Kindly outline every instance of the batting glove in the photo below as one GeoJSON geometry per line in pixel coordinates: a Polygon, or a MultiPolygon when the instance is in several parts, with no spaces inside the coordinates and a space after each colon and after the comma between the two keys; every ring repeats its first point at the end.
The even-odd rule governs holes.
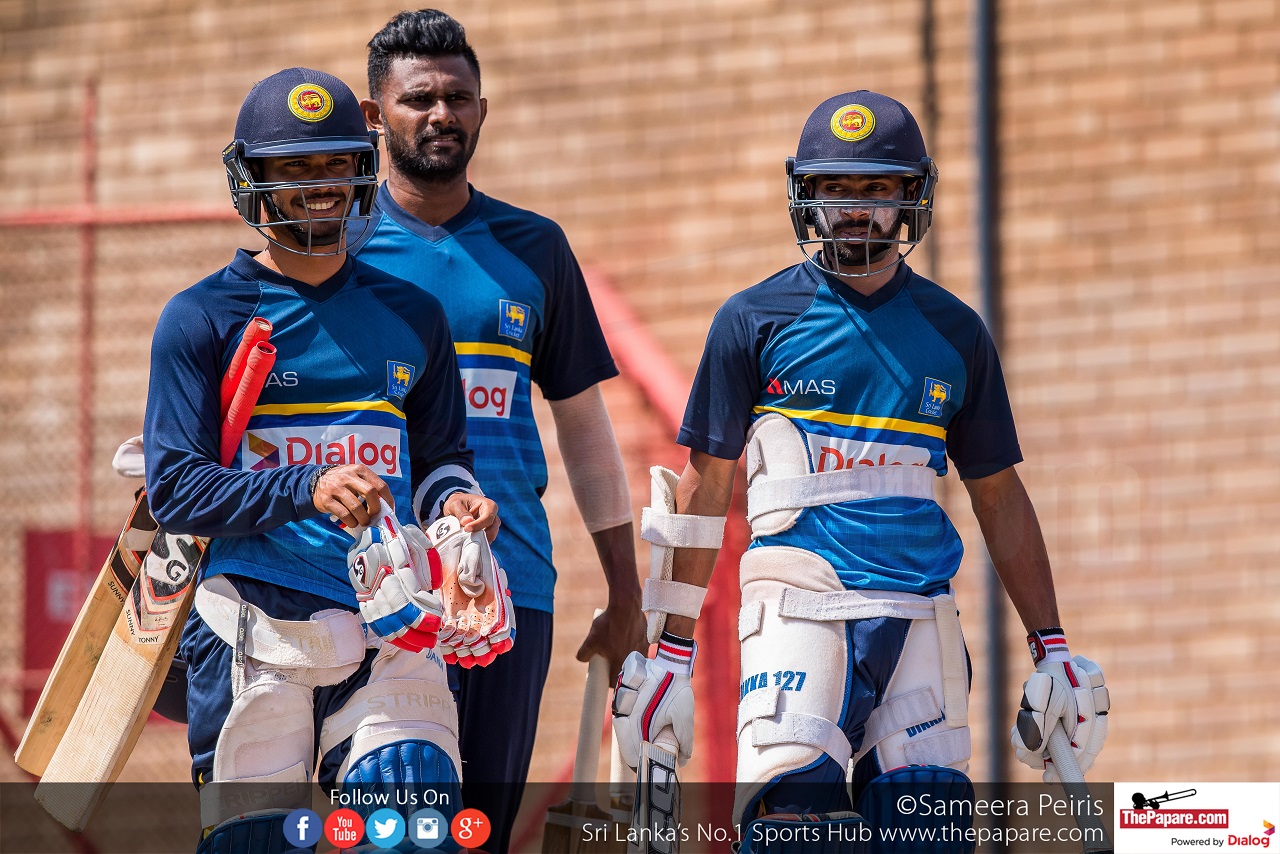
{"type": "Polygon", "coordinates": [[[650,742],[667,727],[671,728],[678,744],[677,761],[682,767],[691,757],[694,735],[694,694],[690,683],[696,648],[695,641],[663,632],[659,641],[657,657],[648,659],[638,652],[632,652],[626,659],[616,685],[612,708],[613,724],[622,758],[634,770],[639,764],[641,743],[650,742]]]}
{"type": "Polygon", "coordinates": [[[1037,671],[1026,681],[1016,724],[1011,731],[1011,738],[1018,761],[1043,773],[1044,783],[1055,783],[1060,781],[1048,752],[1049,735],[1059,722],[1067,735],[1081,771],[1086,771],[1092,766],[1106,739],[1109,707],[1109,695],[1102,672],[1098,665],[1082,656],[1070,657],[1061,629],[1056,628],[1036,631],[1028,637],[1037,671]]]}
{"type": "Polygon", "coordinates": [[[484,532],[465,532],[457,518],[448,515],[437,520],[428,528],[432,544],[441,561],[442,575],[440,594],[443,611],[438,650],[445,662],[463,667],[486,666],[513,646],[515,634],[515,618],[506,575],[494,556],[484,532]]]}
{"type": "Polygon", "coordinates": [[[413,525],[400,525],[392,510],[385,504],[374,525],[352,531],[358,540],[348,551],[349,574],[364,621],[372,631],[393,645],[415,653],[435,646],[442,621],[443,609],[439,597],[430,591],[440,586],[442,573],[440,559],[421,530],[413,525]]]}

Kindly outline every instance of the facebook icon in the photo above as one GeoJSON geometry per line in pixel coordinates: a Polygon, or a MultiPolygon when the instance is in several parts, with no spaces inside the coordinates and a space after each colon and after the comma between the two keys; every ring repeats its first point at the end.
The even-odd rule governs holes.
{"type": "Polygon", "coordinates": [[[318,814],[308,809],[297,809],[288,814],[284,822],[284,835],[290,844],[298,848],[309,848],[315,845],[320,841],[323,831],[323,826],[318,814]]]}

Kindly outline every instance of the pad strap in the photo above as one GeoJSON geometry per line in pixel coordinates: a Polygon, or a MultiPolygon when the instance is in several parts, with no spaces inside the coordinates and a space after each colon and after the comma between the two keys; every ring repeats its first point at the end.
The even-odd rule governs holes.
{"type": "Polygon", "coordinates": [[[700,516],[666,512],[650,506],[642,507],[641,538],[656,546],[671,548],[696,548],[719,549],[722,544],[726,518],[721,516],[700,516]]]}
{"type": "Polygon", "coordinates": [[[757,719],[752,722],[752,744],[756,747],[785,744],[800,744],[821,749],[842,767],[846,767],[852,755],[852,748],[847,738],[838,726],[820,717],[798,713],[785,712],[772,719],[757,719]]]}
{"type": "Polygon", "coordinates": [[[229,579],[224,574],[203,579],[196,592],[194,603],[199,615],[215,634],[234,649],[260,662],[278,668],[320,670],[349,667],[362,662],[368,643],[359,614],[335,610],[320,613],[316,619],[300,621],[274,619],[259,608],[243,601],[229,579]]]}
{"type": "Polygon", "coordinates": [[[928,466],[901,465],[897,466],[860,466],[855,468],[761,481],[752,484],[747,490],[747,519],[751,523],[764,514],[779,510],[789,510],[883,497],[906,497],[927,500],[934,500],[933,486],[938,474],[928,466]]]}
{"type": "Polygon", "coordinates": [[[641,607],[643,611],[660,611],[668,614],[674,614],[694,619],[698,618],[707,592],[707,588],[680,582],[650,578],[646,580],[643,590],[641,607]]]}
{"type": "Polygon", "coordinates": [[[944,716],[931,688],[926,686],[905,694],[886,700],[872,711],[866,720],[863,748],[859,751],[859,758],[886,737],[909,728],[933,721],[944,716]]]}
{"type": "Polygon", "coordinates": [[[752,728],[752,745],[758,747],[779,744],[801,744],[821,749],[844,768],[854,752],[847,738],[837,725],[820,717],[779,710],[783,694],[779,687],[771,686],[751,693],[739,704],[737,730],[739,735],[749,724],[752,728]]]}
{"type": "Polygon", "coordinates": [[[935,619],[935,605],[930,597],[891,591],[876,591],[874,598],[856,590],[836,592],[820,592],[788,587],[782,591],[778,603],[778,614],[783,617],[823,622],[869,619],[876,618],[935,619]]]}

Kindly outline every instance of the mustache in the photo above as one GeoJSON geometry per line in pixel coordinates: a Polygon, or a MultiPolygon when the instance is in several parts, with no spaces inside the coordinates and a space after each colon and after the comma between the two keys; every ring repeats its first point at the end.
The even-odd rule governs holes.
{"type": "Polygon", "coordinates": [[[454,129],[439,130],[427,129],[417,135],[415,141],[418,145],[435,140],[452,139],[462,143],[466,141],[467,137],[466,133],[460,130],[454,129]]]}

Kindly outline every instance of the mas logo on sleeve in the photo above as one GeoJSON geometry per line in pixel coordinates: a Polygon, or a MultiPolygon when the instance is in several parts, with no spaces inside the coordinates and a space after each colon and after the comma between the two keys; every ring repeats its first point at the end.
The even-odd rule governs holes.
{"type": "Polygon", "coordinates": [[[951,398],[951,384],[930,377],[926,377],[924,383],[924,391],[921,404],[919,408],[919,414],[935,418],[941,417],[943,405],[951,398]]]}
{"type": "Polygon", "coordinates": [[[526,333],[528,316],[531,308],[525,304],[503,299],[499,303],[499,335],[523,341],[526,333]]]}
{"type": "Polygon", "coordinates": [[[388,361],[387,391],[390,398],[403,400],[409,391],[413,381],[414,367],[410,364],[394,361],[388,361]]]}

